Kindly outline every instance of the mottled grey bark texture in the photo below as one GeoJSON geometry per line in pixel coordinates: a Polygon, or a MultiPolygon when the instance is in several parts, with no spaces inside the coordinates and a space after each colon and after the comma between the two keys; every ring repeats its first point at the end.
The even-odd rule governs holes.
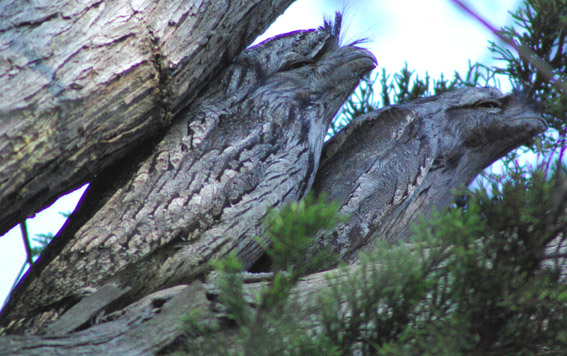
{"type": "Polygon", "coordinates": [[[267,0],[104,1],[100,0],[74,1],[21,1],[1,0],[0,5],[0,207],[0,235],[19,222],[53,202],[57,197],[84,183],[168,125],[179,111],[185,109],[224,68],[280,15],[293,0],[267,0]]]}
{"type": "Polygon", "coordinates": [[[373,247],[376,238],[390,242],[407,241],[411,231],[411,224],[420,215],[428,216],[432,208],[441,209],[448,207],[455,199],[451,190],[467,185],[487,166],[527,140],[547,129],[546,121],[512,95],[504,95],[495,88],[462,88],[436,96],[416,100],[406,104],[388,107],[360,116],[325,144],[318,173],[313,188],[316,193],[326,192],[330,200],[336,200],[341,206],[340,213],[350,214],[350,219],[335,230],[324,242],[344,259],[351,262],[356,260],[359,252],[373,247]]]}
{"type": "Polygon", "coordinates": [[[362,77],[375,66],[375,59],[369,52],[351,45],[342,47],[338,43],[340,20],[338,15],[335,24],[329,23],[317,30],[299,31],[278,37],[245,51],[211,88],[198,99],[184,116],[174,124],[148,157],[131,168],[115,167],[126,172],[121,180],[114,171],[100,175],[90,188],[91,192],[76,215],[57,237],[15,290],[0,317],[0,323],[12,332],[36,332],[59,316],[76,302],[79,293],[111,283],[130,288],[129,297],[134,298],[165,287],[191,281],[209,269],[208,262],[235,249],[247,268],[263,253],[254,238],[262,235],[261,222],[268,209],[303,197],[310,189],[318,164],[324,136],[334,115],[362,77]]]}
{"type": "MultiPolygon", "coordinates": [[[[226,317],[226,313],[219,305],[219,292],[214,282],[205,283],[195,281],[188,285],[181,285],[154,293],[109,315],[91,320],[95,325],[85,325],[83,330],[72,333],[67,330],[60,330],[52,335],[0,336],[0,355],[12,356],[43,355],[106,355],[127,356],[154,355],[172,345],[177,337],[185,337],[180,326],[180,316],[188,311],[199,309],[204,314],[200,322],[218,326],[219,337],[226,338],[233,337],[231,324],[222,322],[226,317]]],[[[314,274],[302,279],[290,293],[290,298],[298,303],[301,308],[298,313],[306,312],[313,301],[313,295],[346,275],[358,269],[357,265],[343,270],[335,270],[314,274]]],[[[249,280],[244,286],[245,297],[254,307],[258,295],[268,287],[269,280],[249,280]]],[[[88,310],[96,299],[108,300],[106,293],[121,293],[117,288],[106,288],[83,300],[76,306],[83,310],[88,310]]],[[[77,313],[75,321],[84,322],[77,313]]],[[[243,346],[235,342],[235,347],[243,346]]]]}
{"type": "Polygon", "coordinates": [[[155,355],[173,342],[181,333],[179,326],[179,319],[183,312],[197,308],[208,311],[210,303],[206,297],[206,290],[200,281],[195,281],[189,286],[180,286],[150,295],[136,303],[122,310],[119,315],[110,315],[103,323],[72,334],[61,334],[49,336],[23,335],[0,336],[0,356],[12,356],[89,355],[141,356],[146,355],[155,355]]]}

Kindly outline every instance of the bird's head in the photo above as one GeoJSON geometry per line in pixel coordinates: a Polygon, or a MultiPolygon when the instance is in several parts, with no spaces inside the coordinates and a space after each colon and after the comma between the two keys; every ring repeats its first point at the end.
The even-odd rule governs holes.
{"type": "Polygon", "coordinates": [[[297,31],[274,37],[246,50],[236,59],[232,69],[226,78],[228,91],[232,94],[236,92],[249,92],[253,89],[255,100],[265,106],[271,117],[286,118],[301,118],[309,127],[309,139],[321,142],[333,117],[364,75],[371,71],[376,65],[376,58],[369,52],[352,44],[341,46],[339,38],[342,18],[337,12],[334,22],[326,21],[323,26],[317,29],[297,31]]]}
{"type": "Polygon", "coordinates": [[[511,150],[521,145],[534,136],[546,130],[547,125],[544,119],[527,104],[512,94],[504,95],[497,89],[489,87],[481,88],[468,87],[450,91],[436,96],[416,100],[408,104],[407,108],[417,111],[425,120],[426,129],[430,127],[436,127],[437,133],[438,152],[445,156],[457,158],[462,153],[483,155],[482,159],[475,159],[485,167],[474,167],[482,169],[511,150]]]}

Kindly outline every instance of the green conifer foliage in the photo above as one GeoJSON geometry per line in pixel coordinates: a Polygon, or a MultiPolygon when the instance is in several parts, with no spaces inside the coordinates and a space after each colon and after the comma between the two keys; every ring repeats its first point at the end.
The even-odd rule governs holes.
{"type": "MultiPolygon", "coordinates": [[[[504,27],[501,31],[501,35],[513,41],[520,50],[520,55],[507,47],[492,42],[490,48],[499,58],[503,59],[506,64],[505,68],[493,68],[495,73],[507,76],[515,88],[526,96],[535,100],[542,108],[549,125],[564,135],[566,131],[567,117],[567,2],[563,0],[526,0],[523,5],[513,15],[515,26],[504,27]]],[[[547,144],[554,145],[551,140],[547,144]]]]}

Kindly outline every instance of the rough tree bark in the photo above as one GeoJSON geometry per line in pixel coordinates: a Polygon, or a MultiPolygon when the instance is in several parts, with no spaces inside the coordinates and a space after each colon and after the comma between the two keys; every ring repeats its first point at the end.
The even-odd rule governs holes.
{"type": "Polygon", "coordinates": [[[215,86],[201,96],[183,118],[174,123],[149,157],[125,172],[123,182],[113,173],[97,177],[90,194],[97,208],[86,198],[85,205],[57,237],[15,290],[0,317],[0,323],[15,331],[35,332],[54,320],[76,302],[77,294],[111,283],[132,288],[123,300],[194,279],[209,269],[208,262],[236,248],[245,266],[250,267],[263,252],[253,238],[263,235],[261,223],[269,208],[302,198],[310,189],[317,168],[324,136],[332,118],[362,77],[375,67],[375,59],[368,51],[352,46],[340,47],[338,43],[341,18],[338,14],[335,23],[327,23],[320,30],[299,31],[282,36],[245,51],[225,72],[215,86]],[[101,200],[99,187],[112,181],[112,187],[101,200]]]}
{"type": "MultiPolygon", "coordinates": [[[[44,330],[46,335],[0,337],[0,354],[69,354],[109,354],[124,355],[157,354],[180,334],[176,321],[181,313],[198,306],[209,308],[211,289],[198,280],[208,261],[235,248],[248,267],[262,253],[251,238],[262,231],[259,223],[269,207],[302,197],[315,179],[316,192],[325,190],[342,204],[342,211],[351,213],[351,219],[338,228],[327,242],[346,260],[356,261],[356,251],[366,248],[375,238],[404,239],[407,235],[407,223],[433,206],[441,208],[452,202],[449,188],[467,184],[481,169],[526,139],[546,129],[545,123],[522,105],[492,89],[464,89],[363,115],[327,144],[317,172],[323,137],[330,119],[361,76],[374,66],[374,58],[367,52],[352,46],[337,46],[339,24],[328,24],[316,31],[302,31],[283,36],[245,52],[219,77],[221,64],[230,61],[260,27],[247,25],[258,16],[262,28],[276,13],[255,2],[228,2],[234,12],[227,16],[227,31],[203,30],[194,46],[169,40],[176,54],[164,68],[164,38],[174,38],[178,27],[202,24],[187,15],[168,22],[156,12],[162,4],[126,8],[154,41],[139,48],[128,41],[135,35],[93,37],[58,63],[65,72],[49,71],[51,80],[38,86],[35,106],[21,108],[23,113],[9,112],[1,153],[18,143],[21,161],[4,165],[0,159],[1,185],[11,178],[19,163],[27,178],[7,185],[19,187],[7,198],[27,199],[52,185],[30,179],[48,168],[47,164],[60,155],[55,175],[68,169],[76,176],[59,182],[69,187],[86,178],[74,166],[98,175],[78,211],[19,286],[0,316],[0,324],[15,332],[44,330]],[[129,44],[135,53],[149,48],[149,62],[140,60],[104,80],[97,71],[85,72],[72,59],[99,50],[96,40],[122,53],[129,44]],[[144,139],[148,128],[162,127],[160,120],[176,113],[176,119],[156,145],[117,162],[137,142],[144,139]],[[27,138],[16,128],[20,117],[46,117],[45,122],[74,126],[73,135],[59,136],[60,126],[48,126],[47,136],[39,129],[27,138]],[[79,109],[92,128],[102,122],[110,128],[120,122],[119,131],[101,131],[82,139],[74,136],[81,124],[79,109]],[[216,49],[231,42],[223,36],[232,31],[240,34],[234,47],[223,48],[224,57],[209,63],[216,49]],[[41,155],[55,154],[38,165],[31,155],[32,148],[41,155]],[[122,81],[129,76],[140,79],[140,86],[131,88],[122,81]],[[160,32],[146,23],[149,18],[165,27],[160,32]],[[67,149],[85,148],[77,156],[69,155],[67,149]],[[63,84],[60,98],[49,91],[63,84]],[[72,81],[61,81],[58,76],[76,75],[72,81]],[[204,71],[192,78],[192,65],[204,71]],[[139,106],[128,115],[118,112],[139,106]],[[205,47],[207,39],[220,47],[205,47]],[[146,294],[178,284],[182,285],[151,294],[146,294]],[[244,14],[242,25],[234,13],[244,14]],[[218,76],[205,91],[206,82],[218,76]],[[12,144],[4,138],[17,137],[12,144]]],[[[43,21],[78,19],[101,7],[93,23],[114,21],[118,8],[106,14],[107,3],[97,3],[84,12],[49,10],[53,15],[19,23],[25,35],[43,21]]],[[[215,17],[211,9],[226,3],[200,2],[172,13],[189,14],[201,8],[195,18],[215,17]]],[[[320,289],[325,278],[315,274],[297,287],[298,296],[320,289]]],[[[19,212],[5,217],[17,221],[27,209],[15,207],[19,212]]],[[[48,51],[37,63],[51,58],[48,51]]],[[[101,49],[96,58],[108,53],[101,49]]]]}
{"type": "MultiPolygon", "coordinates": [[[[149,295],[141,300],[108,317],[106,322],[75,333],[39,336],[33,335],[15,335],[8,337],[0,337],[0,355],[19,355],[23,356],[34,355],[60,355],[63,349],[67,355],[91,355],[98,354],[122,356],[156,355],[182,335],[179,320],[181,313],[198,308],[204,311],[211,311],[210,322],[216,322],[224,316],[214,312],[216,290],[214,284],[204,284],[198,280],[188,285],[182,285],[149,295]]],[[[318,273],[301,282],[296,290],[296,297],[305,298],[328,284],[327,273],[318,273]]],[[[246,285],[247,295],[253,295],[266,286],[266,282],[257,282],[246,285]]],[[[90,297],[79,304],[83,307],[90,307],[90,297]]],[[[100,295],[92,296],[99,299],[100,295]]]]}
{"type": "Polygon", "coordinates": [[[25,2],[0,1],[0,116],[2,120],[0,127],[0,235],[19,222],[53,202],[58,196],[81,185],[170,124],[176,113],[188,107],[210,81],[276,19],[293,0],[248,0],[125,1],[58,1],[44,0],[25,2]]]}
{"type": "MultiPolygon", "coordinates": [[[[179,322],[180,313],[196,309],[210,312],[209,320],[214,323],[223,318],[222,314],[215,311],[216,298],[219,294],[213,282],[204,284],[198,280],[188,285],[182,285],[151,294],[131,305],[106,317],[103,323],[90,327],[85,330],[73,333],[61,328],[57,334],[39,336],[35,335],[0,337],[0,355],[60,355],[62,349],[69,350],[65,354],[82,355],[100,354],[121,356],[134,355],[153,355],[160,352],[182,334],[179,322]]],[[[292,294],[293,299],[306,301],[316,292],[329,285],[329,276],[340,276],[345,272],[335,270],[309,276],[300,282],[292,294]]],[[[98,292],[80,302],[77,306],[84,310],[91,308],[94,300],[105,299],[105,293],[110,294],[117,289],[110,289],[98,292]]],[[[252,282],[245,284],[246,295],[254,296],[266,287],[267,281],[252,282]]],[[[86,312],[75,317],[81,321],[86,312]]]]}

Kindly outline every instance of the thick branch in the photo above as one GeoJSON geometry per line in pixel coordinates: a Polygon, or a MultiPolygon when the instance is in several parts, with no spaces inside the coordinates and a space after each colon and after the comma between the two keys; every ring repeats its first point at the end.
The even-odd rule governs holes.
{"type": "MultiPolygon", "coordinates": [[[[172,344],[182,333],[180,318],[183,314],[195,309],[200,309],[209,322],[219,325],[219,333],[231,333],[231,327],[221,322],[226,316],[215,307],[218,291],[214,283],[203,284],[197,280],[189,285],[181,285],[154,293],[101,319],[93,318],[91,314],[93,301],[104,300],[111,304],[113,300],[106,297],[107,293],[121,293],[119,288],[109,286],[86,298],[76,306],[78,310],[83,310],[82,314],[74,313],[69,320],[69,324],[97,324],[80,331],[53,328],[53,333],[48,336],[0,336],[0,355],[59,355],[64,348],[67,355],[90,355],[94,354],[117,355],[153,355],[172,344]]],[[[290,299],[297,301],[310,301],[312,296],[329,285],[332,277],[339,277],[355,271],[358,267],[354,266],[346,270],[336,270],[314,274],[306,277],[300,281],[291,294],[290,299]]],[[[258,295],[267,287],[268,281],[245,283],[245,294],[251,296],[258,295]]],[[[305,308],[297,313],[306,312],[309,303],[298,303],[305,308]]]]}
{"type": "Polygon", "coordinates": [[[206,291],[201,282],[195,282],[189,286],[179,286],[166,291],[158,292],[123,310],[121,317],[116,320],[91,327],[83,331],[67,334],[60,334],[49,336],[0,336],[0,355],[61,355],[63,349],[66,355],[112,355],[123,356],[154,355],[174,341],[181,334],[179,317],[186,311],[196,308],[207,310],[209,303],[206,298],[206,291]]]}

